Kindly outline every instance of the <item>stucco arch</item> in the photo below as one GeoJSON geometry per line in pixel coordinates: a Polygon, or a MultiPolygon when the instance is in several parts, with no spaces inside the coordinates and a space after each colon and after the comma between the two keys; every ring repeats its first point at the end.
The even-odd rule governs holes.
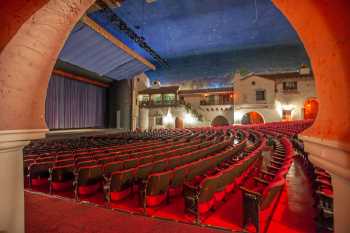
{"type": "Polygon", "coordinates": [[[264,123],[265,121],[263,114],[257,111],[251,111],[247,112],[242,116],[241,123],[244,124],[253,124],[264,123]]]}
{"type": "Polygon", "coordinates": [[[225,126],[229,125],[229,122],[227,118],[221,115],[219,115],[215,117],[212,121],[211,125],[214,126],[225,126]]]}

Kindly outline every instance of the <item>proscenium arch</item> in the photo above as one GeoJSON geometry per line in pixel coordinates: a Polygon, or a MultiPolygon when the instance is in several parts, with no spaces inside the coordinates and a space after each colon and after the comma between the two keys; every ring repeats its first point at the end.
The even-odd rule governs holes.
{"type": "Polygon", "coordinates": [[[41,0],[37,1],[15,0],[6,0],[1,3],[2,20],[6,24],[1,26],[6,30],[1,35],[0,43],[1,47],[0,62],[0,105],[3,111],[6,109],[6,114],[0,114],[0,130],[13,130],[46,129],[45,114],[45,103],[49,79],[60,51],[74,26],[85,12],[94,2],[94,0],[41,0]],[[23,13],[22,17],[19,12],[23,13]]]}
{"type": "Polygon", "coordinates": [[[214,126],[225,126],[229,125],[229,122],[227,118],[221,115],[219,115],[215,117],[212,121],[211,125],[214,126]]]}

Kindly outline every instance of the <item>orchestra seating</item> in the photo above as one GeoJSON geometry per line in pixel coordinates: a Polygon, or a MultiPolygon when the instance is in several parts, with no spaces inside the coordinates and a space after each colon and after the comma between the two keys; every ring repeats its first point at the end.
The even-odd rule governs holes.
{"type": "Polygon", "coordinates": [[[182,199],[184,204],[182,211],[183,215],[192,216],[196,223],[203,223],[208,216],[215,213],[216,209],[231,199],[238,206],[242,206],[241,220],[237,220],[242,229],[254,225],[256,233],[261,231],[261,215],[272,214],[273,207],[277,204],[282,190],[285,184],[285,178],[294,160],[294,148],[297,152],[297,157],[304,165],[313,179],[318,208],[322,219],[332,219],[332,193],[330,176],[324,171],[313,167],[307,159],[307,155],[303,150],[301,141],[297,139],[297,135],[313,123],[309,121],[298,121],[261,124],[246,126],[233,126],[186,129],[160,129],[141,132],[132,132],[90,137],[82,137],[78,139],[44,140],[34,141],[24,149],[24,172],[27,188],[58,195],[62,192],[68,192],[78,201],[90,196],[100,194],[106,207],[111,208],[116,203],[126,201],[124,207],[128,205],[128,200],[137,199],[137,206],[132,208],[140,208],[146,216],[148,212],[171,204],[172,200],[182,199]],[[234,199],[237,194],[241,194],[240,198],[234,199]],[[270,155],[268,161],[266,155],[270,155]]]}

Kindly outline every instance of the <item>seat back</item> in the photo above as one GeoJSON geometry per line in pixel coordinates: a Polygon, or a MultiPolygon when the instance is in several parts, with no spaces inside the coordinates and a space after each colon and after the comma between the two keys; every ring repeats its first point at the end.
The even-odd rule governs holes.
{"type": "Polygon", "coordinates": [[[160,160],[153,163],[153,166],[152,173],[156,173],[165,171],[168,167],[168,160],[166,159],[162,159],[164,160],[160,160]]]}
{"type": "Polygon", "coordinates": [[[153,174],[149,176],[148,181],[147,191],[147,195],[151,195],[151,196],[163,194],[167,192],[169,187],[172,171],[170,170],[171,171],[167,171],[153,174]]]}
{"type": "Polygon", "coordinates": [[[123,164],[123,162],[121,161],[114,161],[116,162],[111,162],[106,164],[103,166],[104,172],[107,176],[110,176],[112,172],[120,171],[124,169],[123,164]]]}
{"type": "Polygon", "coordinates": [[[285,179],[283,178],[278,178],[270,183],[264,190],[263,193],[263,199],[261,203],[261,210],[263,210],[267,208],[273,201],[278,195],[282,190],[283,187],[285,183],[285,179]]]}
{"type": "Polygon", "coordinates": [[[105,156],[107,157],[102,157],[98,158],[98,162],[101,164],[105,164],[113,162],[115,159],[115,157],[113,156],[105,156]]]}
{"type": "Polygon", "coordinates": [[[136,172],[136,168],[132,168],[130,169],[121,171],[113,172],[111,175],[111,191],[114,192],[119,192],[127,189],[133,186],[134,179],[136,172]]]}
{"type": "Polygon", "coordinates": [[[102,180],[103,171],[103,167],[100,165],[94,165],[92,166],[80,167],[78,170],[78,181],[79,185],[87,185],[94,184],[102,180]]]}
{"type": "Polygon", "coordinates": [[[182,165],[184,166],[177,167],[177,168],[173,170],[172,178],[170,183],[171,187],[178,187],[184,184],[185,180],[190,168],[188,165],[182,165]]]}
{"type": "Polygon", "coordinates": [[[138,164],[138,159],[130,159],[123,161],[124,170],[125,169],[135,168],[138,164]]]}
{"type": "Polygon", "coordinates": [[[77,167],[85,167],[97,165],[97,161],[95,160],[88,160],[86,161],[82,161],[78,163],[77,162],[77,167]]]}
{"type": "Polygon", "coordinates": [[[181,165],[182,165],[181,158],[181,156],[174,156],[176,157],[169,158],[168,163],[168,167],[171,169],[175,168],[181,165]]]}
{"type": "Polygon", "coordinates": [[[66,159],[64,160],[58,160],[55,162],[55,166],[63,166],[73,164],[75,164],[75,160],[73,159],[66,159]]]}
{"type": "Polygon", "coordinates": [[[48,177],[49,175],[49,168],[50,170],[53,166],[53,162],[43,162],[41,163],[35,163],[31,164],[30,169],[31,176],[32,178],[39,177],[48,177]]]}
{"type": "Polygon", "coordinates": [[[205,178],[200,184],[200,190],[198,202],[201,203],[209,202],[213,197],[217,189],[218,181],[221,178],[219,177],[223,174],[220,172],[216,174],[216,175],[205,178]]]}
{"type": "Polygon", "coordinates": [[[238,176],[240,171],[238,166],[231,166],[221,172],[222,174],[219,180],[217,187],[218,191],[220,191],[224,190],[226,186],[234,182],[235,177],[237,177],[238,176]]]}
{"type": "Polygon", "coordinates": [[[154,165],[152,163],[148,163],[146,164],[145,164],[138,166],[136,173],[135,180],[136,178],[136,181],[146,180],[149,175],[150,174],[151,174],[154,165]]]}
{"type": "Polygon", "coordinates": [[[139,158],[139,164],[144,164],[149,163],[154,161],[154,157],[153,155],[149,155],[144,157],[139,158]]]}
{"type": "Polygon", "coordinates": [[[62,182],[67,181],[75,179],[74,178],[75,165],[72,163],[73,164],[68,164],[61,166],[54,166],[52,169],[52,182],[62,182]]]}

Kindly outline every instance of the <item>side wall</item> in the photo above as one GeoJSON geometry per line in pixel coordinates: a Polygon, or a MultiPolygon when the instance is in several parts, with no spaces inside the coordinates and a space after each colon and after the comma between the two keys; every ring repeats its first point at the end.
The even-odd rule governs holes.
{"type": "Polygon", "coordinates": [[[131,130],[131,125],[132,111],[131,107],[132,103],[132,80],[121,80],[119,81],[114,81],[112,85],[108,90],[108,117],[107,115],[108,123],[108,128],[122,128],[127,130],[131,130]]]}

